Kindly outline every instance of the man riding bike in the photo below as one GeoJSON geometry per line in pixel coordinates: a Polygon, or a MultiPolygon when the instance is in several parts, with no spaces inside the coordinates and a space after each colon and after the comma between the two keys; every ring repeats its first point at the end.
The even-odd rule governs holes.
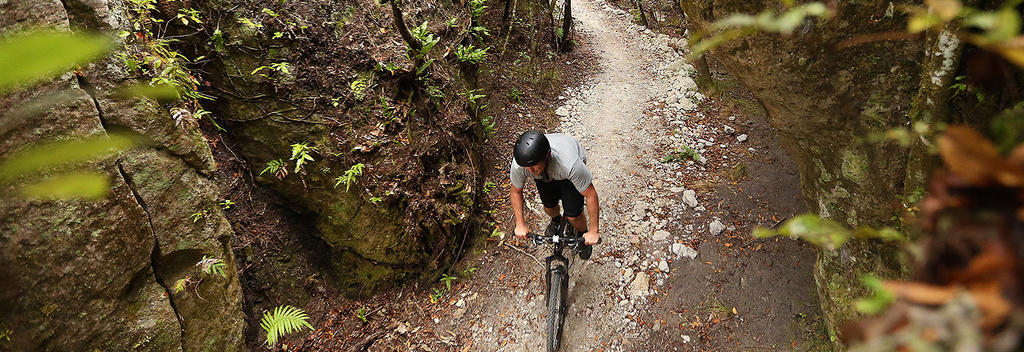
{"type": "Polygon", "coordinates": [[[557,222],[563,215],[578,232],[583,233],[584,243],[589,246],[599,242],[599,217],[600,209],[597,191],[592,183],[592,175],[586,164],[585,148],[574,138],[564,134],[545,134],[532,130],[524,133],[519,137],[514,146],[514,159],[511,164],[510,176],[511,186],[511,202],[516,224],[514,232],[517,237],[524,238],[531,231],[525,220],[523,208],[523,190],[527,177],[533,177],[544,207],[545,213],[551,217],[552,223],[557,222]],[[564,215],[559,208],[559,200],[561,199],[564,215]],[[585,199],[587,214],[583,213],[585,199]],[[587,213],[591,220],[588,228],[587,213]]]}

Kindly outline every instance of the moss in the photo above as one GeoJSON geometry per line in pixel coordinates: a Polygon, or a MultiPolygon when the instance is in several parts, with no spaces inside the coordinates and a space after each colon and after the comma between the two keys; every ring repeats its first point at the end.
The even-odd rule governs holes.
{"type": "MultiPolygon", "coordinates": [[[[839,335],[837,328],[862,316],[854,308],[854,301],[870,294],[869,290],[863,286],[860,280],[863,275],[873,274],[882,278],[891,279],[905,278],[909,271],[906,258],[897,245],[873,241],[852,240],[836,251],[820,251],[814,267],[814,277],[818,290],[822,312],[826,319],[830,335],[839,335]]],[[[842,349],[838,339],[835,339],[836,347],[842,349]]]]}
{"type": "Polygon", "coordinates": [[[868,180],[869,166],[866,156],[858,150],[851,148],[843,150],[841,154],[841,169],[844,177],[858,184],[866,184],[868,180]]]}
{"type": "Polygon", "coordinates": [[[813,162],[816,167],[820,172],[819,179],[820,182],[825,183],[831,182],[832,178],[830,174],[826,169],[824,163],[820,159],[814,158],[813,162]]]}
{"type": "MultiPolygon", "coordinates": [[[[887,129],[892,111],[894,106],[893,100],[894,98],[891,94],[891,90],[887,89],[878,89],[873,91],[865,104],[865,106],[861,113],[861,117],[857,122],[867,130],[874,131],[883,131],[887,129]]],[[[874,86],[883,85],[881,86],[892,85],[891,81],[886,75],[885,79],[876,80],[878,84],[871,84],[874,86]]]]}

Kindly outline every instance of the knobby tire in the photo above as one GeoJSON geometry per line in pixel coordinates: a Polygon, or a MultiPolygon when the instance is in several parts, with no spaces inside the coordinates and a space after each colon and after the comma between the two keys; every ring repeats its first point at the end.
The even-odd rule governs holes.
{"type": "Polygon", "coordinates": [[[568,287],[568,275],[565,266],[561,265],[557,265],[551,270],[548,296],[547,339],[547,352],[554,352],[558,350],[560,343],[566,312],[566,299],[568,287]]]}

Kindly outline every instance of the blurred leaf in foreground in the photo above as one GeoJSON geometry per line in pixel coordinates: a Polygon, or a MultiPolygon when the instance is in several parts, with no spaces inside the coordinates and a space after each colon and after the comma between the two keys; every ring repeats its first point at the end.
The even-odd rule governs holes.
{"type": "Polygon", "coordinates": [[[827,6],[820,2],[812,2],[789,8],[777,15],[772,9],[767,9],[755,15],[743,14],[734,14],[713,23],[709,25],[714,33],[711,37],[701,39],[693,48],[686,59],[693,60],[705,52],[729,41],[761,32],[779,33],[785,35],[790,35],[809,18],[814,17],[827,18],[831,15],[827,6]]]}
{"type": "Polygon", "coordinates": [[[900,240],[904,238],[898,231],[888,227],[876,230],[866,227],[862,227],[852,231],[840,223],[811,214],[802,214],[787,221],[777,230],[759,227],[754,229],[752,235],[757,238],[765,238],[777,236],[785,236],[801,239],[819,247],[831,250],[835,250],[852,238],[891,240],[900,240]]]}
{"type": "Polygon", "coordinates": [[[66,200],[75,199],[84,199],[93,200],[105,197],[108,193],[110,189],[110,180],[108,175],[94,173],[80,172],[70,172],[72,173],[63,174],[48,178],[42,181],[30,184],[23,187],[21,191],[23,195],[31,198],[54,199],[66,200]]]}
{"type": "Polygon", "coordinates": [[[861,279],[864,285],[870,289],[873,293],[871,296],[859,299],[854,302],[855,309],[864,314],[875,314],[883,310],[895,299],[895,295],[887,290],[879,278],[872,274],[866,274],[861,279]]]}
{"type": "Polygon", "coordinates": [[[48,169],[75,164],[108,155],[143,144],[143,139],[138,135],[126,133],[112,133],[108,135],[102,135],[66,141],[59,141],[30,147],[15,153],[0,164],[0,184],[8,183],[22,177],[41,172],[48,169]]]}
{"type": "Polygon", "coordinates": [[[111,48],[113,43],[111,39],[104,36],[93,34],[75,34],[50,30],[43,30],[7,38],[0,41],[0,93],[5,93],[22,84],[30,83],[55,76],[72,68],[76,65],[88,62],[104,53],[111,48]]]}
{"type": "Polygon", "coordinates": [[[163,103],[175,101],[179,99],[180,95],[177,89],[173,86],[165,84],[155,84],[142,83],[125,87],[118,90],[118,96],[123,97],[144,97],[153,99],[163,103]]]}

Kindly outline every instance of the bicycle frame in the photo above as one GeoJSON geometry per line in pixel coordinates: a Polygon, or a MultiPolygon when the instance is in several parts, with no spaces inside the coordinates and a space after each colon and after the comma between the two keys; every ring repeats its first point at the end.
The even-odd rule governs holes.
{"type": "Polygon", "coordinates": [[[550,278],[552,271],[552,262],[562,262],[567,274],[570,266],[569,259],[564,256],[563,253],[567,245],[559,243],[556,243],[553,247],[553,254],[545,258],[546,267],[545,274],[545,283],[547,290],[545,290],[546,293],[550,291],[550,278]]]}

